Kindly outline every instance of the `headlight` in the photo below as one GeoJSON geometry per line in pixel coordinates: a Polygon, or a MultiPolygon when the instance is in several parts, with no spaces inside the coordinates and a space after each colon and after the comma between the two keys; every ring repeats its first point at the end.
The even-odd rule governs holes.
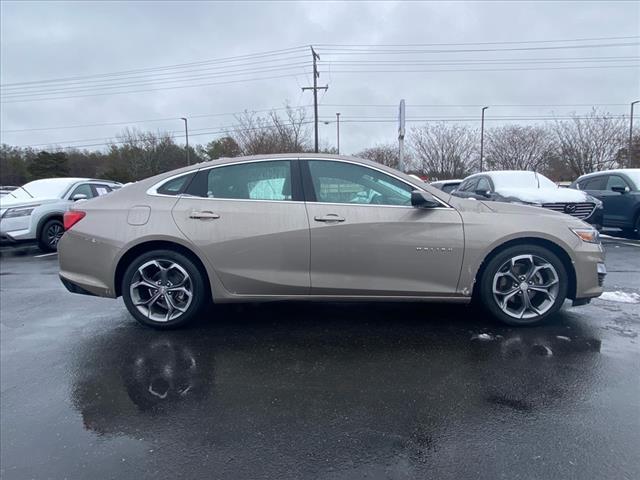
{"type": "Polygon", "coordinates": [[[19,217],[30,216],[34,210],[38,205],[35,205],[27,207],[21,207],[11,208],[7,209],[2,218],[14,218],[19,217]]]}
{"type": "Polygon", "coordinates": [[[597,244],[600,243],[600,239],[599,234],[597,230],[593,228],[570,228],[571,231],[584,242],[597,244]]]}

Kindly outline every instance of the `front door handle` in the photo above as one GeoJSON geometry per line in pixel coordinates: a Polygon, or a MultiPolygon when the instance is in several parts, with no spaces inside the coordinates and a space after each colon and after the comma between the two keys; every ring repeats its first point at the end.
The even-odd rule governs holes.
{"type": "Polygon", "coordinates": [[[211,211],[200,211],[194,210],[190,213],[189,218],[194,219],[217,219],[221,216],[211,211]]]}
{"type": "Polygon", "coordinates": [[[314,219],[315,221],[320,222],[332,223],[333,222],[344,222],[345,218],[340,216],[336,214],[328,214],[324,216],[315,216],[314,219]]]}

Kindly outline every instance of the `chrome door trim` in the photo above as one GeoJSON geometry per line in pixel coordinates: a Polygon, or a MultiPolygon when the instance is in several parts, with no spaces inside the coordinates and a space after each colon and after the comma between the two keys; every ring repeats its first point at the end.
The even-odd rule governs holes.
{"type": "MultiPolygon", "coordinates": [[[[387,175],[399,181],[415,190],[424,191],[422,192],[430,193],[423,188],[412,184],[401,178],[385,170],[366,164],[355,161],[331,158],[330,157],[320,158],[316,157],[310,158],[302,156],[304,157],[299,157],[299,160],[312,161],[320,160],[321,161],[331,161],[352,164],[371,169],[387,175]]],[[[388,206],[386,207],[417,208],[412,206],[392,205],[364,204],[342,203],[336,203],[320,202],[308,202],[308,203],[341,205],[363,205],[377,207],[388,206]]],[[[436,196],[432,195],[437,201],[444,206],[435,208],[454,208],[436,196]]]]}

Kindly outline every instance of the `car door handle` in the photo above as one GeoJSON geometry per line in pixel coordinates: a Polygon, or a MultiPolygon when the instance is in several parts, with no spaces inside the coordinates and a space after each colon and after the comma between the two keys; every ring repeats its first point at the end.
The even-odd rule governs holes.
{"type": "Polygon", "coordinates": [[[318,222],[325,222],[329,223],[334,222],[344,222],[346,218],[340,216],[336,214],[328,214],[324,216],[316,216],[315,215],[314,220],[318,222]]]}
{"type": "Polygon", "coordinates": [[[221,216],[211,211],[200,211],[194,210],[190,213],[189,218],[194,219],[217,219],[221,216]]]}

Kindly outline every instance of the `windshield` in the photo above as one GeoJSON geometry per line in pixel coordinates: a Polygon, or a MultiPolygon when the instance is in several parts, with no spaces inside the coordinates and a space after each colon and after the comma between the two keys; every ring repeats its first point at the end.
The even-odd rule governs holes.
{"type": "Polygon", "coordinates": [[[514,189],[535,189],[540,188],[549,189],[547,188],[555,189],[559,188],[555,183],[543,175],[535,172],[527,171],[519,171],[515,172],[494,172],[490,175],[496,189],[496,190],[505,188],[514,189]]]}
{"type": "Polygon", "coordinates": [[[16,189],[7,194],[6,198],[16,198],[22,200],[29,200],[33,198],[60,198],[68,189],[72,182],[67,178],[62,178],[58,179],[48,179],[36,180],[28,183],[23,186],[16,189]]]}

